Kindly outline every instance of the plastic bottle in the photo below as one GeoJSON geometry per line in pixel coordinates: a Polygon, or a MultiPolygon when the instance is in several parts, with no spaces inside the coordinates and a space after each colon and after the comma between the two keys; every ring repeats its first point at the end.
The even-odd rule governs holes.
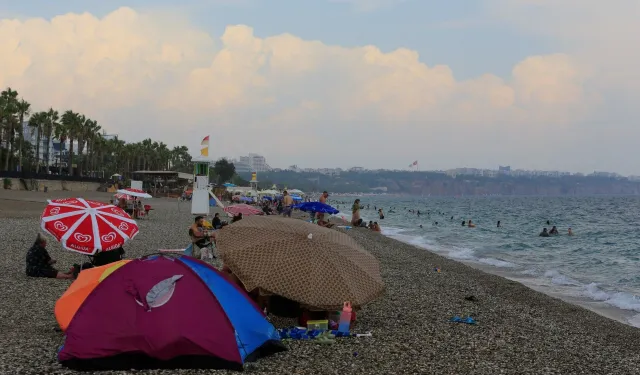
{"type": "Polygon", "coordinates": [[[349,302],[344,302],[342,312],[341,312],[339,321],[338,330],[339,332],[348,333],[350,330],[352,311],[351,303],[349,302]]]}

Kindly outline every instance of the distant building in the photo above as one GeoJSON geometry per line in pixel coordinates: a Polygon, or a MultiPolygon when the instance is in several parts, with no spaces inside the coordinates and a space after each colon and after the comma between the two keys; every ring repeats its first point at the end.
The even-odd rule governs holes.
{"type": "Polygon", "coordinates": [[[232,161],[238,173],[253,172],[263,172],[270,171],[271,167],[267,163],[265,157],[257,154],[250,153],[249,155],[245,156],[241,156],[237,159],[233,159],[232,161]]]}
{"type": "Polygon", "coordinates": [[[510,175],[511,173],[511,167],[509,166],[499,166],[498,172],[500,173],[498,174],[510,175]]]}
{"type": "MultiPolygon", "coordinates": [[[[49,154],[49,166],[55,165],[60,156],[60,151],[66,151],[66,145],[61,143],[59,140],[54,139],[46,140],[46,134],[42,134],[40,137],[40,143],[37,157],[41,165],[44,165],[47,159],[47,154],[49,154]]],[[[38,129],[29,127],[28,120],[23,123],[23,133],[24,141],[32,145],[34,153],[36,152],[38,140],[38,129]]]]}

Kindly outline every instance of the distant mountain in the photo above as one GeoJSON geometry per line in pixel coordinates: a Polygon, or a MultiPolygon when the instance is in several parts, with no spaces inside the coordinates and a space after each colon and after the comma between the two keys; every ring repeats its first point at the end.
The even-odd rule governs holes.
{"type": "MultiPolygon", "coordinates": [[[[373,172],[344,172],[338,176],[329,176],[316,173],[299,173],[290,171],[262,172],[258,174],[259,186],[263,188],[269,188],[274,184],[283,187],[295,188],[307,191],[327,191],[339,193],[347,193],[385,191],[394,194],[429,195],[436,196],[475,195],[547,195],[551,196],[566,195],[640,195],[640,182],[630,181],[625,178],[617,178],[585,176],[542,177],[513,177],[504,175],[497,177],[458,176],[454,178],[441,173],[429,172],[395,172],[391,171],[373,172]]],[[[243,178],[249,180],[251,176],[240,174],[243,178]]]]}

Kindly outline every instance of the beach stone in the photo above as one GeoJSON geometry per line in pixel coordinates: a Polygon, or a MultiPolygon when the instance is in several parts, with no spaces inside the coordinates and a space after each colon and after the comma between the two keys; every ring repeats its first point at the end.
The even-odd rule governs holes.
{"type": "MultiPolygon", "coordinates": [[[[386,290],[383,297],[359,310],[355,331],[360,333],[371,332],[374,337],[338,338],[334,344],[322,345],[309,341],[286,340],[287,352],[264,358],[246,366],[246,371],[255,374],[403,374],[613,374],[620,375],[640,373],[640,329],[622,324],[532,290],[520,284],[481,271],[364,229],[352,229],[345,232],[379,259],[386,290]],[[449,322],[454,315],[470,315],[479,322],[474,326],[449,322]],[[471,294],[476,298],[472,303],[463,299],[471,294]],[[434,267],[440,267],[442,272],[433,272],[434,267]]],[[[9,201],[6,192],[0,192],[0,237],[3,249],[0,265],[0,374],[77,374],[57,364],[56,352],[63,342],[53,312],[56,301],[70,285],[70,281],[27,278],[24,273],[25,254],[39,229],[39,216],[44,208],[45,199],[61,197],[65,192],[48,193],[14,192],[9,201]]],[[[147,220],[139,220],[140,234],[125,247],[127,258],[138,257],[165,248],[184,248],[189,242],[187,228],[193,220],[187,204],[167,199],[154,199],[149,202],[155,209],[147,220]]],[[[57,260],[59,269],[66,270],[74,263],[85,262],[86,258],[63,249],[51,238],[48,252],[57,260]]],[[[233,374],[229,371],[191,370],[145,370],[141,371],[106,371],[98,374],[233,374]]],[[[295,325],[293,320],[272,318],[272,322],[279,327],[295,325]]],[[[98,193],[86,193],[88,199],[108,200],[109,195],[98,193]]],[[[218,259],[211,264],[222,266],[218,259]]]]}

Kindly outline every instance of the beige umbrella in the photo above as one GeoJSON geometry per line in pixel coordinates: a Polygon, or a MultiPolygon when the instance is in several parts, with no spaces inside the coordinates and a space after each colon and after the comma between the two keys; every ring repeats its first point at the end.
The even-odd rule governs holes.
{"type": "Polygon", "coordinates": [[[359,307],[383,294],[384,288],[377,259],[359,245],[350,237],[343,233],[299,220],[273,216],[251,216],[226,227],[218,233],[217,247],[224,264],[229,267],[249,291],[259,288],[265,291],[282,296],[305,305],[323,309],[340,309],[346,300],[359,307]]]}

